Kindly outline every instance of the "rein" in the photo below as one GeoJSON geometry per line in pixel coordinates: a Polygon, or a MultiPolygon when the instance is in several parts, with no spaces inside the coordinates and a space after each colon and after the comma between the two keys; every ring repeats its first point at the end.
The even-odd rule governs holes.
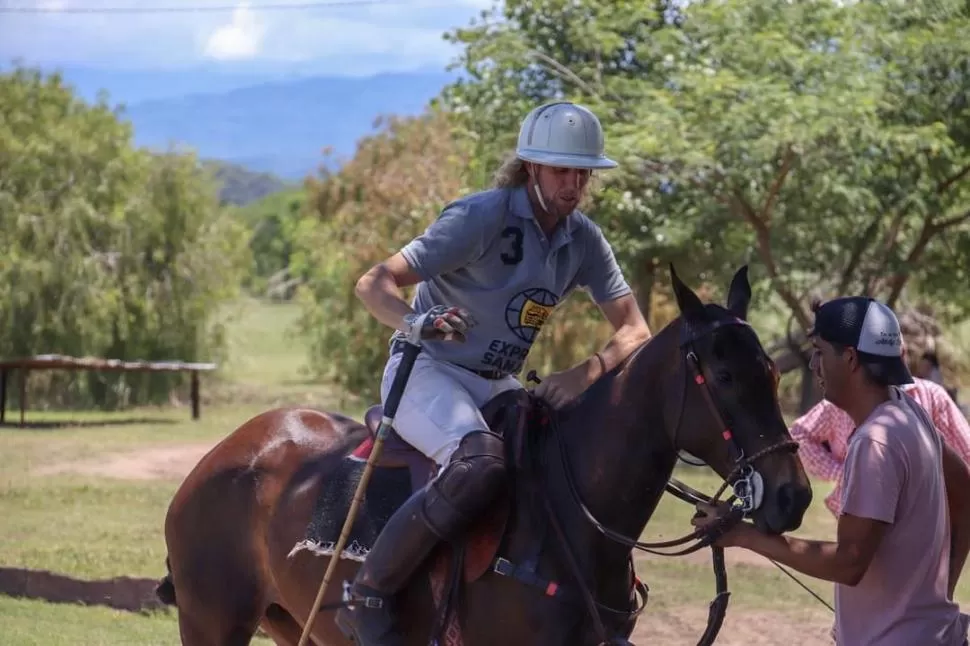
{"type": "MultiPolygon", "coordinates": [[[[714,643],[725,616],[729,595],[723,549],[712,544],[757,506],[754,478],[760,478],[752,466],[755,461],[774,452],[797,449],[798,443],[791,440],[781,441],[749,456],[745,455],[720,411],[693,347],[694,342],[724,325],[749,325],[744,321],[734,317],[716,321],[695,330],[685,321],[680,346],[684,348],[685,380],[692,375],[711,413],[723,429],[722,438],[726,441],[735,466],[712,498],[673,478],[669,479],[665,489],[679,499],[691,504],[716,504],[728,487],[732,486],[731,511],[712,526],[699,528],[679,539],[657,542],[642,542],[604,526],[585,505],[576,486],[564,441],[557,427],[554,414],[544,411],[558,445],[561,463],[570,495],[590,524],[605,537],[623,546],[662,556],[678,556],[690,554],[706,547],[711,547],[716,593],[709,606],[708,624],[697,646],[709,646],[714,643]],[[677,547],[695,541],[695,543],[676,552],[666,552],[659,549],[677,547]]],[[[645,609],[646,595],[642,605],[627,613],[604,607],[596,601],[585,582],[544,487],[540,487],[546,512],[560,542],[581,591],[601,644],[629,644],[625,639],[611,641],[600,618],[599,608],[627,616],[629,621],[645,609]]],[[[682,390],[681,403],[672,440],[675,448],[686,402],[687,383],[682,390]]],[[[527,379],[540,383],[533,371],[527,379]]],[[[544,401],[535,399],[539,407],[549,407],[544,401]]]]}

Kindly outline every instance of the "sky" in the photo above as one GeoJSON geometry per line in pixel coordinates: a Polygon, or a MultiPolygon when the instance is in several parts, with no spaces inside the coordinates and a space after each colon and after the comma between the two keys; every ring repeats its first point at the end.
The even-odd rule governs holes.
{"type": "Polygon", "coordinates": [[[457,52],[441,36],[452,28],[465,26],[483,10],[492,8],[493,0],[319,0],[346,3],[293,10],[259,10],[273,4],[308,4],[313,0],[250,0],[244,3],[233,0],[0,0],[0,63],[8,64],[17,59],[28,65],[44,67],[75,66],[122,70],[173,70],[203,66],[240,70],[283,71],[290,67],[317,74],[362,76],[383,72],[444,69],[457,52]],[[158,8],[193,7],[225,7],[219,11],[175,13],[72,13],[68,10],[120,7],[158,8]],[[44,14],[8,13],[3,8],[44,8],[44,14]]]}

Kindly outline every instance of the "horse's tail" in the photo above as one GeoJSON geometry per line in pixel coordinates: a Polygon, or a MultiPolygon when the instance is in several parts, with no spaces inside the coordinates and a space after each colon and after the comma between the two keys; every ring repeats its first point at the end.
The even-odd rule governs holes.
{"type": "Polygon", "coordinates": [[[169,559],[166,556],[166,566],[167,572],[165,576],[155,588],[155,593],[158,599],[164,604],[174,606],[176,605],[176,595],[174,583],[172,577],[169,559]]]}

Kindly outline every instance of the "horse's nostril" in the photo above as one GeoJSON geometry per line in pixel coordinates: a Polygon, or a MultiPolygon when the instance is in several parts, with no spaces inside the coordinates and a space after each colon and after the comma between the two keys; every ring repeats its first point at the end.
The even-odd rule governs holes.
{"type": "Polygon", "coordinates": [[[780,486],[777,493],[777,504],[780,511],[786,516],[791,513],[795,502],[795,494],[793,490],[793,485],[789,483],[785,483],[780,486]]]}
{"type": "Polygon", "coordinates": [[[791,531],[799,527],[804,513],[811,501],[811,490],[790,483],[786,483],[779,486],[776,492],[776,503],[780,519],[785,526],[784,531],[791,531]]]}
{"type": "Polygon", "coordinates": [[[796,516],[800,518],[802,514],[811,502],[811,490],[791,483],[785,483],[778,488],[777,493],[777,505],[780,512],[787,517],[791,517],[796,516]]]}

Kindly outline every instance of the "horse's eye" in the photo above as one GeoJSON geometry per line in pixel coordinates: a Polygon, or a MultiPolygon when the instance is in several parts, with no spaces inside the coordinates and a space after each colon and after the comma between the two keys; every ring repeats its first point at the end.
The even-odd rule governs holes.
{"type": "Polygon", "coordinates": [[[732,383],[733,379],[731,373],[725,370],[721,370],[716,372],[716,378],[719,383],[728,384],[732,383]]]}

